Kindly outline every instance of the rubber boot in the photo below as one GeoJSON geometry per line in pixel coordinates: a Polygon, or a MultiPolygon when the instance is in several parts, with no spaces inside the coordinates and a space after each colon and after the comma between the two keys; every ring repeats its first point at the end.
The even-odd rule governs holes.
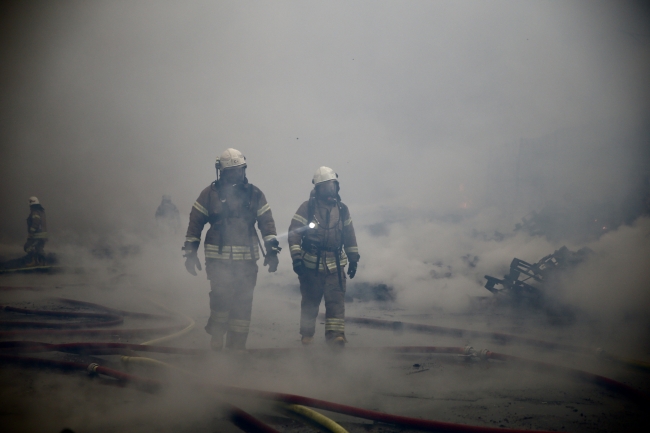
{"type": "Polygon", "coordinates": [[[32,253],[30,253],[26,258],[23,267],[34,267],[38,266],[36,255],[32,253]]]}
{"type": "Polygon", "coordinates": [[[226,344],[226,348],[234,351],[241,352],[245,351],[246,347],[245,348],[248,335],[248,333],[235,332],[230,329],[227,334],[226,344]]]}
{"type": "Polygon", "coordinates": [[[301,342],[303,346],[311,345],[313,342],[313,336],[304,336],[304,334],[301,338],[301,342]]]}
{"type": "Polygon", "coordinates": [[[227,330],[227,320],[229,312],[227,311],[211,311],[211,314],[205,327],[204,328],[206,332],[212,336],[210,346],[212,350],[219,351],[223,349],[224,343],[224,337],[227,330]]]}
{"type": "Polygon", "coordinates": [[[217,333],[215,332],[211,337],[210,346],[212,350],[217,351],[221,351],[223,348],[224,334],[222,333],[217,333]]]}
{"type": "Polygon", "coordinates": [[[344,335],[339,332],[328,331],[326,334],[326,340],[328,345],[333,349],[343,349],[347,341],[344,335]]]}

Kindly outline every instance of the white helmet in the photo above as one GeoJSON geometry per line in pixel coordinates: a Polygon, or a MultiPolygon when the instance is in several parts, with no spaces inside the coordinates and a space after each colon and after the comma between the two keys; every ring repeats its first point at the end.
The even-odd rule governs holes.
{"type": "Polygon", "coordinates": [[[40,204],[40,203],[37,197],[33,196],[29,198],[29,203],[30,207],[32,205],[40,204]]]}
{"type": "Polygon", "coordinates": [[[239,151],[233,148],[227,148],[216,160],[216,165],[217,169],[222,170],[242,166],[246,166],[246,159],[244,155],[239,151]]]}
{"type": "Polygon", "coordinates": [[[323,166],[318,168],[313,177],[312,183],[315,185],[324,182],[331,180],[337,180],[338,174],[334,172],[334,170],[328,167],[323,166]]]}

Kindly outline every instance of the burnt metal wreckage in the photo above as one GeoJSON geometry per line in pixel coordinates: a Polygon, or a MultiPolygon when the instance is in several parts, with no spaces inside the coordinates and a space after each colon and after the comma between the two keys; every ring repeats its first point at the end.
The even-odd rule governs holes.
{"type": "Polygon", "coordinates": [[[528,299],[536,303],[541,302],[544,295],[543,287],[551,282],[561,273],[583,262],[592,252],[589,248],[585,247],[575,252],[564,246],[554,252],[544,257],[536,263],[532,264],[518,258],[514,258],[510,265],[510,271],[501,279],[485,274],[487,281],[484,287],[495,295],[504,295],[514,300],[528,299]]]}

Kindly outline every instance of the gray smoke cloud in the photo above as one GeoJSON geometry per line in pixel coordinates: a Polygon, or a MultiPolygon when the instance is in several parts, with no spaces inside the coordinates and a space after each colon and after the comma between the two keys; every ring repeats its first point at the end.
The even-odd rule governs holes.
{"type": "MultiPolygon", "coordinates": [[[[601,237],[579,237],[576,228],[605,208],[609,221],[625,222],[625,200],[650,172],[648,115],[650,99],[650,37],[647,8],[635,2],[385,2],[371,1],[341,2],[66,2],[3,5],[1,84],[0,235],[4,255],[14,254],[23,238],[28,196],[37,195],[48,212],[52,248],[85,265],[98,266],[86,253],[99,245],[138,245],[140,258],[120,263],[132,283],[159,285],[171,293],[183,286],[193,294],[184,302],[205,305],[207,283],[185,274],[180,256],[181,236],[157,241],[152,217],[163,193],[171,195],[185,223],[197,194],[214,179],[213,159],[227,147],[236,147],[248,157],[248,179],[263,190],[272,207],[279,233],[286,231],[295,210],[308,197],[313,171],[323,164],[339,172],[343,200],[349,205],[357,229],[362,260],[357,282],[391,284],[404,308],[464,311],[471,297],[489,294],[482,287],[484,273],[501,276],[514,256],[533,262],[565,244],[574,249],[587,244],[600,251],[599,259],[622,252],[648,261],[646,223],[623,227],[601,237]],[[561,235],[553,240],[512,231],[523,216],[550,206],[569,212],[561,235]]],[[[623,261],[613,274],[597,261],[581,274],[564,299],[596,314],[606,307],[621,312],[647,307],[648,276],[639,263],[623,261]],[[601,275],[631,274],[625,289],[613,304],[601,275]]],[[[260,272],[259,288],[296,285],[286,249],[277,276],[260,272]]]]}

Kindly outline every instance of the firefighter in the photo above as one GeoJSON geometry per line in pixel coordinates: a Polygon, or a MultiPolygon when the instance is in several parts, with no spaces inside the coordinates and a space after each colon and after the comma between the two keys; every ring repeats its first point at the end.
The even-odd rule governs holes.
{"type": "Polygon", "coordinates": [[[255,227],[256,222],[262,234],[266,251],[264,265],[269,267],[268,272],[277,271],[280,248],[270,206],[261,190],[248,182],[245,171],[247,166],[245,158],[240,151],[229,147],[216,161],[217,180],[203,190],[192,207],[184,246],[186,270],[194,276],[201,267],[197,254],[204,224],[211,223],[204,242],[206,274],[212,288],[209,295],[211,313],[205,329],[211,336],[211,349],[218,351],[225,347],[229,349],[244,350],[249,330],[254,289],[258,271],[257,261],[260,255],[259,240],[255,227]]]}
{"type": "Polygon", "coordinates": [[[29,198],[30,213],[27,219],[28,238],[24,246],[24,250],[27,254],[26,262],[26,266],[41,266],[45,264],[44,246],[48,239],[47,227],[45,211],[37,197],[33,196],[29,198]]]}
{"type": "Polygon", "coordinates": [[[334,347],[344,347],[346,341],[344,330],[344,300],[346,284],[345,267],[348,266],[347,274],[350,279],[354,278],[360,258],[354,230],[348,207],[342,203],[339,194],[338,176],[330,167],[320,167],[314,175],[312,182],[314,186],[309,199],[299,207],[290,224],[288,240],[294,269],[299,279],[302,298],[300,327],[301,341],[303,345],[312,344],[315,331],[315,323],[323,296],[326,310],[325,331],[326,341],[334,347]]]}
{"type": "Polygon", "coordinates": [[[165,231],[171,232],[175,234],[180,226],[180,218],[178,208],[171,202],[171,196],[167,195],[163,195],[161,204],[160,204],[155,213],[156,225],[160,228],[165,231]]]}

